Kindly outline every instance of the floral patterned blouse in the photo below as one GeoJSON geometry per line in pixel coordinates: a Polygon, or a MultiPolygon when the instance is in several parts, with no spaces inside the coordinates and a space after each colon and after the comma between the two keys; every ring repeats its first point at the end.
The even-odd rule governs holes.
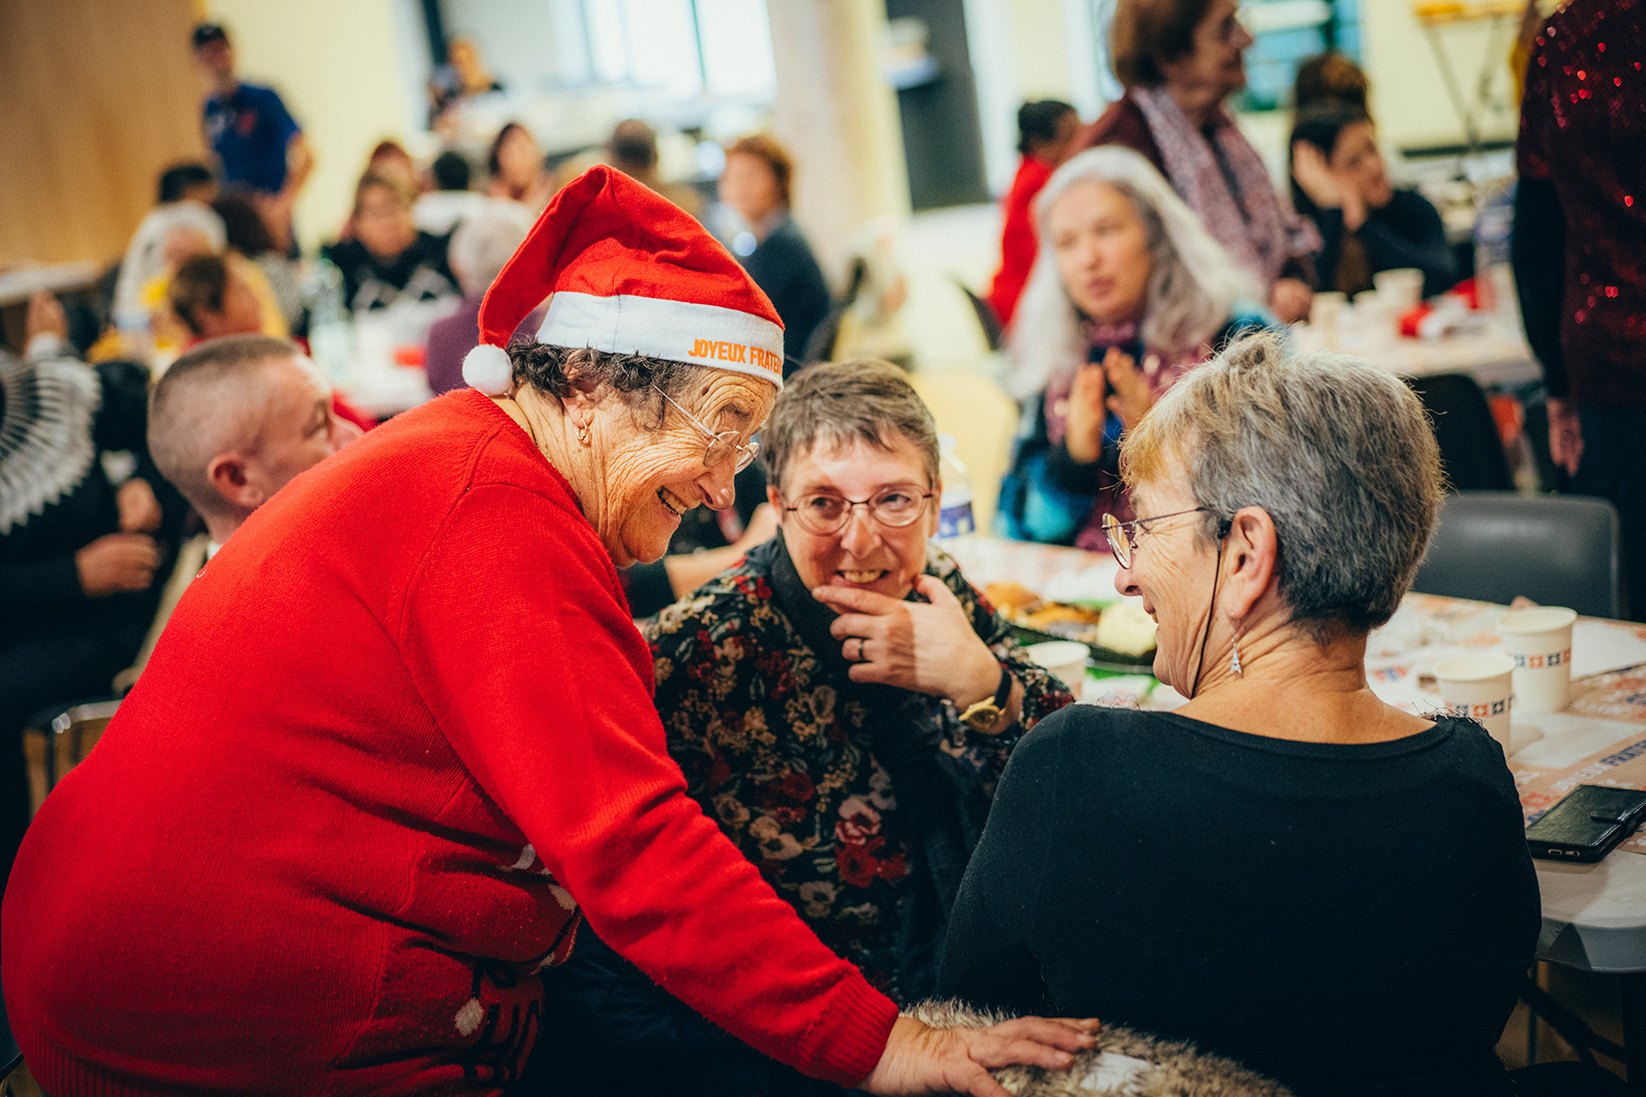
{"type": "Polygon", "coordinates": [[[1073,700],[1064,685],[1028,659],[984,597],[963,578],[951,557],[929,546],[925,571],[946,583],[971,617],[973,628],[1025,689],[1021,721],[994,737],[971,733],[946,700],[910,691],[850,682],[839,644],[826,631],[834,612],[816,601],[799,581],[780,533],[737,565],[645,623],[655,660],[657,706],[690,793],[827,945],[861,968],[873,984],[901,1002],[930,993],[948,908],[1009,753],[1027,728],[1073,700]]]}

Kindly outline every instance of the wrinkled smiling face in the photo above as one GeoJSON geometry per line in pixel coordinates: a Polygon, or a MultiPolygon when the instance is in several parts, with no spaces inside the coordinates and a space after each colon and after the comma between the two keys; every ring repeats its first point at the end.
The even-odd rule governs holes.
{"type": "MultiPolygon", "coordinates": [[[[590,435],[596,454],[597,489],[579,501],[617,567],[654,561],[664,556],[682,515],[697,505],[723,510],[734,503],[735,455],[710,468],[703,461],[709,438],[677,409],[666,404],[661,428],[649,431],[619,396],[609,393],[596,404],[590,435]]],[[[760,428],[776,396],[775,385],[755,377],[706,367],[675,399],[693,416],[716,431],[738,431],[742,443],[760,428]]]]}
{"type": "Polygon", "coordinates": [[[1144,609],[1158,622],[1156,657],[1153,666],[1156,677],[1187,695],[1193,687],[1202,631],[1206,623],[1216,566],[1216,546],[1207,544],[1198,533],[1206,517],[1203,513],[1180,513],[1199,506],[1185,486],[1172,479],[1136,484],[1131,495],[1134,511],[1142,518],[1158,515],[1175,515],[1136,530],[1130,568],[1120,570],[1115,581],[1116,590],[1125,595],[1142,597],[1144,609]]]}
{"type": "Polygon", "coordinates": [[[827,584],[869,590],[897,599],[906,597],[925,566],[927,538],[936,532],[941,484],[932,482],[923,456],[912,442],[899,434],[886,449],[857,438],[845,447],[821,439],[810,452],[791,461],[783,473],[783,484],[769,486],[769,499],[778,510],[785,543],[797,572],[809,590],[827,584]],[[919,519],[904,527],[884,527],[862,506],[852,508],[842,529],[822,536],[808,531],[789,508],[811,494],[827,494],[850,500],[865,500],[892,488],[903,488],[915,495],[932,492],[919,519]]]}

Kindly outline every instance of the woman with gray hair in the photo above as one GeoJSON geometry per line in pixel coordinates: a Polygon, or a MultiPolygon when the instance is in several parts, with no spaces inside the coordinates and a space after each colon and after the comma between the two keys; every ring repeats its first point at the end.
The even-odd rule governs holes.
{"type": "MultiPolygon", "coordinates": [[[[779,396],[761,440],[770,501],[781,517],[777,536],[645,625],[655,664],[655,699],[673,756],[692,796],[823,942],[900,1003],[932,994],[946,917],[1008,754],[1036,722],[1073,700],[1063,684],[1027,658],[993,610],[929,538],[935,530],[941,485],[936,426],[901,370],[880,360],[809,365],[779,396]]],[[[733,1041],[589,936],[567,967],[545,980],[563,1049],[549,1054],[566,1092],[745,1095],[810,1091],[794,1072],[733,1041]],[[576,1084],[568,1082],[585,1064],[594,1074],[576,1084]]]]}
{"type": "Polygon", "coordinates": [[[1302,1094],[1491,1094],[1510,1085],[1493,1051],[1532,957],[1540,923],[1538,888],[1525,844],[1518,798],[1500,747],[1471,719],[1418,717],[1380,702],[1363,672],[1368,632],[1394,613],[1425,551],[1442,489],[1437,447],[1419,402],[1394,374],[1345,356],[1289,356],[1275,335],[1243,339],[1169,391],[1124,442],[1121,466],[1143,518],[1108,522],[1121,593],[1140,597],[1159,625],[1155,674],[1190,700],[1172,713],[1075,706],[1046,720],[1015,751],[952,914],[939,990],[991,1008],[1089,1014],[1242,1061],[1302,1094]]]}
{"type": "Polygon", "coordinates": [[[1036,214],[1041,247],[1013,328],[1011,390],[1026,405],[1023,428],[1000,504],[1009,535],[1103,551],[1102,517],[1111,512],[1130,517],[1117,473],[1118,440],[1171,384],[1240,331],[1266,326],[1271,319],[1251,306],[1241,307],[1252,287],[1161,175],[1143,157],[1125,148],[1107,147],[1082,152],[1057,169],[1038,199],[1036,214]]]}

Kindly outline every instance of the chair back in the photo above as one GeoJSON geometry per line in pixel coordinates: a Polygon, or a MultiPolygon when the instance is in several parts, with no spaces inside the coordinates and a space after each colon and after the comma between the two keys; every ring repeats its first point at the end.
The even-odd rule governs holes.
{"type": "Polygon", "coordinates": [[[957,442],[955,454],[966,467],[973,494],[973,514],[978,532],[987,534],[997,505],[1000,485],[1009,465],[1012,440],[1018,424],[1018,405],[995,380],[977,373],[956,372],[914,373],[908,379],[931,412],[939,432],[952,434],[957,442]]]}
{"type": "Polygon", "coordinates": [[[1461,492],[1446,498],[1425,559],[1413,583],[1415,591],[1506,604],[1519,595],[1545,605],[1565,606],[1585,616],[1620,618],[1627,612],[1622,566],[1620,525],[1616,509],[1605,499],[1580,496],[1523,496],[1511,492],[1461,492]]]}
{"type": "Polygon", "coordinates": [[[1512,491],[1514,484],[1500,434],[1486,398],[1478,383],[1467,374],[1442,374],[1406,380],[1430,414],[1444,469],[1452,491],[1512,491]]]}
{"type": "Polygon", "coordinates": [[[977,294],[959,278],[954,278],[955,282],[965,295],[975,314],[990,351],[1000,351],[1004,341],[1004,326],[995,312],[991,304],[977,294]]]}
{"type": "Polygon", "coordinates": [[[28,718],[23,735],[23,749],[31,793],[31,816],[39,811],[45,798],[66,773],[81,761],[98,740],[117,710],[120,702],[116,698],[79,703],[46,710],[28,718]]]}

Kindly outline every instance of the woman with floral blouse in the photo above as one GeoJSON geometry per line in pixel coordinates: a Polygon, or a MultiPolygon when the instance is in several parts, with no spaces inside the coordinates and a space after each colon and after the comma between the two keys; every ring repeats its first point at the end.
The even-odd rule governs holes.
{"type": "MultiPolygon", "coordinates": [[[[817,364],[796,375],[778,399],[763,436],[769,499],[780,516],[779,533],[739,563],[646,624],[657,674],[655,701],[692,795],[821,939],[893,998],[906,1003],[931,994],[948,912],[1008,756],[1027,728],[1073,700],[1063,684],[1027,659],[992,608],[947,555],[931,544],[941,490],[933,418],[898,369],[881,361],[817,364]]],[[[742,1046],[656,988],[596,940],[581,938],[573,962],[546,974],[550,1005],[568,1014],[553,1060],[558,1083],[573,1057],[589,1072],[575,1082],[609,1091],[750,1094],[818,1092],[816,1084],[742,1046]]]]}

